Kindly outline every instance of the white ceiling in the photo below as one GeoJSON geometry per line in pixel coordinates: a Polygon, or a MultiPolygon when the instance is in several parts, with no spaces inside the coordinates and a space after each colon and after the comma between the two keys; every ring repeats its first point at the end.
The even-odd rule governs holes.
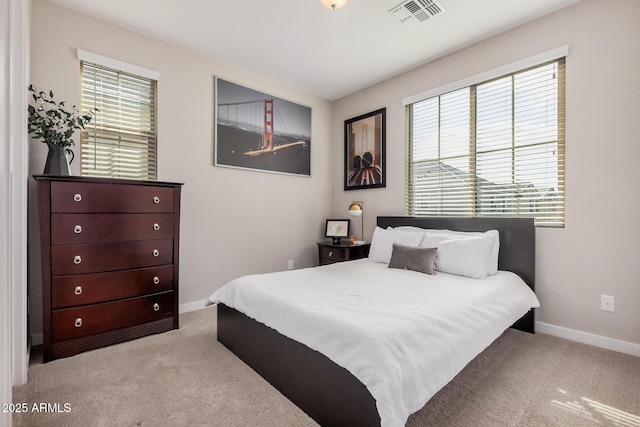
{"type": "Polygon", "coordinates": [[[487,38],[575,3],[581,0],[439,0],[446,11],[412,28],[406,26],[387,11],[399,4],[401,0],[351,0],[342,8],[334,11],[327,9],[317,0],[69,0],[49,0],[61,5],[150,36],[277,79],[327,99],[334,100],[487,38]]]}

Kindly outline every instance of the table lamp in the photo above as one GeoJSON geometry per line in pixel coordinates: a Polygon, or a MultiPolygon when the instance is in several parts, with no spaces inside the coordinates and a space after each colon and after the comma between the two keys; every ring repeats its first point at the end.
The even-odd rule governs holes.
{"type": "Polygon", "coordinates": [[[365,241],[364,240],[363,225],[364,221],[363,210],[363,202],[361,201],[354,201],[349,205],[348,210],[349,215],[353,216],[354,217],[361,217],[361,240],[365,241]]]}

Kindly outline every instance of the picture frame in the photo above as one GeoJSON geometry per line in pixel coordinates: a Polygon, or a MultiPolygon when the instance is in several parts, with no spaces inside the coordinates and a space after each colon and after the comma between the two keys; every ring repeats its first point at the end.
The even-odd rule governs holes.
{"type": "Polygon", "coordinates": [[[214,166],[218,166],[311,177],[311,127],[312,111],[310,107],[302,105],[214,76],[214,166]]]}
{"type": "Polygon", "coordinates": [[[386,107],[344,121],[345,156],[344,179],[344,190],[351,190],[386,187],[386,171],[385,167],[386,157],[386,107]]]}
{"type": "Polygon", "coordinates": [[[341,238],[348,238],[350,230],[350,219],[327,219],[325,226],[325,237],[333,239],[333,244],[340,244],[341,238]]]}

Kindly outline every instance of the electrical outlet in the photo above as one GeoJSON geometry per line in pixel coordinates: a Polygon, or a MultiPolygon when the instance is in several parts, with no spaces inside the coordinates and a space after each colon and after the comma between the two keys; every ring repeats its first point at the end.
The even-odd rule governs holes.
{"type": "Polygon", "coordinates": [[[294,267],[294,261],[292,260],[288,260],[288,270],[292,270],[294,267]]]}
{"type": "Polygon", "coordinates": [[[603,311],[614,312],[614,296],[605,295],[601,295],[601,310],[603,311]]]}

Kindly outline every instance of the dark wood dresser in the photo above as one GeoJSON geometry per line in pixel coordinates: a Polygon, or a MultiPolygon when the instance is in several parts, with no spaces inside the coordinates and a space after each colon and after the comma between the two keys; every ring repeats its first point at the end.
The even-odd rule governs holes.
{"type": "Polygon", "coordinates": [[[181,185],[176,183],[81,177],[65,177],[35,174],[38,194],[42,263],[43,311],[43,358],[45,362],[101,347],[173,329],[179,328],[178,299],[180,199],[181,185]]]}

